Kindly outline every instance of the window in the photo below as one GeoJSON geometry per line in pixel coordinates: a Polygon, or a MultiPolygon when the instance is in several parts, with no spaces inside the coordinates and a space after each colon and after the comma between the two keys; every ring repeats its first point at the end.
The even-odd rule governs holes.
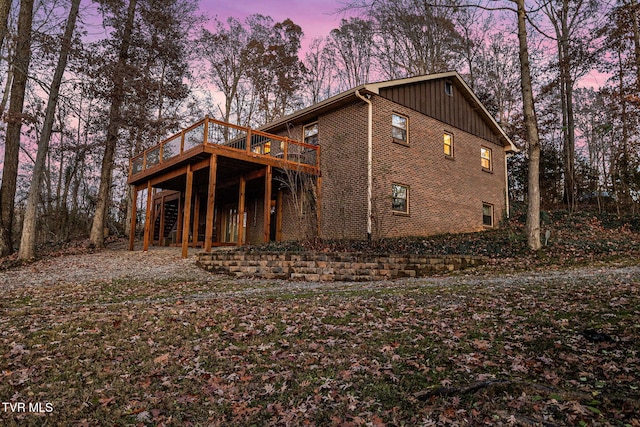
{"type": "Polygon", "coordinates": [[[408,118],[394,113],[392,116],[392,136],[394,141],[406,144],[408,143],[408,118]]]}
{"type": "Polygon", "coordinates": [[[318,145],[318,122],[304,126],[303,131],[303,139],[305,143],[313,145],[318,145]]]}
{"type": "Polygon", "coordinates": [[[492,227],[493,225],[493,205],[487,203],[483,203],[483,225],[488,227],[492,227]]]}
{"type": "Polygon", "coordinates": [[[483,169],[489,171],[492,169],[492,154],[491,149],[485,147],[481,147],[481,164],[483,169]]]}
{"type": "Polygon", "coordinates": [[[409,187],[404,185],[398,184],[392,184],[392,211],[401,213],[409,214],[408,199],[409,187]]]}
{"type": "Polygon", "coordinates": [[[445,132],[443,140],[444,144],[444,152],[445,156],[453,158],[453,135],[450,134],[445,132]]]}
{"type": "Polygon", "coordinates": [[[453,84],[449,81],[445,81],[445,93],[449,96],[453,96],[453,84]]]}

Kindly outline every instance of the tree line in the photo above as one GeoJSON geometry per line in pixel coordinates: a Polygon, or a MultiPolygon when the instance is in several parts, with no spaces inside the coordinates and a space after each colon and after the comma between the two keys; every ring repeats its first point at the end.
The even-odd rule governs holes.
{"type": "Polygon", "coordinates": [[[640,144],[639,140],[640,36],[637,0],[619,0],[606,3],[590,0],[445,0],[356,0],[344,5],[339,25],[324,37],[308,41],[306,50],[303,29],[289,18],[279,22],[263,14],[223,20],[202,15],[196,0],[0,0],[0,151],[3,155],[0,194],[0,257],[18,250],[20,259],[33,258],[38,243],[89,237],[93,245],[104,246],[105,229],[126,234],[132,210],[130,189],[125,185],[130,157],[207,114],[225,121],[246,126],[257,126],[366,82],[457,70],[522,151],[510,160],[510,192],[513,198],[527,202],[529,247],[540,247],[539,222],[540,208],[562,207],[571,211],[586,207],[636,213],[640,202],[640,144]],[[597,80],[597,85],[589,86],[588,79],[597,80]]]}

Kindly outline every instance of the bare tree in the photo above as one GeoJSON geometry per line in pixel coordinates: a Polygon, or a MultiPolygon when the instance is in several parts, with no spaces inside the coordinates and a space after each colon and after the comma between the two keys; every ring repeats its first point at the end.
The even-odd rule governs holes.
{"type": "Polygon", "coordinates": [[[541,249],[540,222],[540,186],[539,182],[540,148],[537,121],[535,111],[530,67],[526,25],[527,15],[524,0],[516,0],[519,49],[521,80],[521,87],[523,102],[523,111],[527,135],[529,161],[528,182],[528,203],[526,229],[528,246],[533,250],[541,249]]]}
{"type": "MultiPolygon", "coordinates": [[[[250,36],[247,30],[238,20],[230,17],[227,21],[227,27],[217,20],[215,22],[215,33],[205,29],[201,37],[201,41],[205,55],[210,68],[209,75],[213,83],[222,93],[224,97],[224,108],[222,112],[222,120],[230,123],[234,101],[236,101],[242,80],[246,78],[249,64],[249,57],[247,53],[250,36]]],[[[236,123],[240,123],[240,117],[236,117],[236,123]]]]}
{"type": "Polygon", "coordinates": [[[111,102],[109,112],[109,120],[100,177],[100,185],[97,199],[97,203],[90,234],[90,240],[97,247],[104,247],[104,231],[109,203],[115,154],[121,118],[121,108],[124,100],[125,70],[128,64],[130,47],[136,9],[137,0],[130,0],[128,6],[124,29],[121,37],[118,58],[113,75],[113,88],[111,94],[111,102]]]}
{"type": "Polygon", "coordinates": [[[369,14],[376,22],[377,41],[378,51],[376,56],[381,60],[379,68],[385,77],[390,79],[435,73],[453,69],[462,59],[460,53],[463,49],[461,36],[456,29],[453,19],[458,0],[435,0],[430,2],[422,0],[384,0],[367,2],[369,14]]]}
{"type": "Polygon", "coordinates": [[[586,0],[556,0],[543,3],[542,8],[552,24],[558,52],[558,60],[560,95],[562,114],[564,173],[564,195],[565,201],[570,211],[574,210],[576,206],[575,157],[575,125],[573,93],[575,80],[580,74],[577,69],[581,62],[588,60],[589,55],[584,54],[588,50],[584,47],[589,44],[588,32],[583,32],[579,35],[579,30],[585,28],[591,20],[598,8],[597,2],[586,0]]]}
{"type": "Polygon", "coordinates": [[[11,0],[0,0],[0,49],[2,48],[5,39],[8,32],[8,19],[11,8],[12,2],[11,0]]]}
{"type": "Polygon", "coordinates": [[[339,28],[332,30],[327,40],[327,48],[331,50],[332,55],[335,60],[335,66],[334,70],[340,82],[342,90],[346,90],[368,82],[373,61],[373,49],[375,44],[374,37],[374,25],[372,21],[359,18],[351,18],[348,20],[343,19],[340,24],[339,28]]]}
{"type": "Polygon", "coordinates": [[[6,255],[14,251],[12,238],[14,209],[14,199],[16,193],[21,131],[23,120],[23,109],[29,68],[31,57],[31,38],[34,0],[21,0],[20,5],[16,51],[13,61],[14,76],[11,88],[11,95],[8,113],[2,182],[0,190],[0,256],[6,255]]]}
{"type": "Polygon", "coordinates": [[[334,66],[334,62],[330,53],[326,47],[325,40],[318,38],[312,41],[308,50],[305,54],[304,64],[306,69],[306,76],[308,95],[310,104],[318,103],[322,100],[330,97],[332,92],[332,71],[334,66]]]}
{"type": "Polygon", "coordinates": [[[38,144],[38,148],[24,217],[21,241],[18,256],[24,260],[32,258],[35,254],[37,208],[44,168],[50,141],[62,78],[67,64],[67,60],[71,47],[72,39],[79,10],[80,0],[72,0],[71,7],[62,41],[60,54],[50,89],[43,129],[38,144]]]}
{"type": "Polygon", "coordinates": [[[283,170],[278,174],[274,176],[274,180],[280,183],[280,187],[287,190],[287,199],[290,208],[293,214],[294,222],[293,227],[297,234],[295,238],[302,239],[309,239],[317,236],[317,226],[315,213],[317,208],[317,191],[316,180],[314,176],[293,168],[288,168],[283,170]]]}

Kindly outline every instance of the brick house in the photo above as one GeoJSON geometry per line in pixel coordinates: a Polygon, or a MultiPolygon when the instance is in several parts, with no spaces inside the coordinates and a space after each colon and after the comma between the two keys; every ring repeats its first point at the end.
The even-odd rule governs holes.
{"type": "MultiPolygon", "coordinates": [[[[167,239],[174,243],[182,242],[184,255],[188,246],[203,245],[206,251],[216,244],[240,244],[300,238],[309,230],[323,238],[347,238],[358,239],[475,231],[495,227],[509,211],[506,158],[518,150],[457,72],[443,73],[363,85],[337,95],[255,130],[224,124],[208,118],[133,159],[129,182],[137,191],[148,188],[147,218],[153,218],[145,224],[145,248],[151,243],[167,244],[167,239]],[[169,211],[175,211],[177,218],[171,224],[169,211]],[[301,195],[312,202],[304,205],[301,195]]],[[[133,249],[133,233],[129,245],[133,249]]]]}

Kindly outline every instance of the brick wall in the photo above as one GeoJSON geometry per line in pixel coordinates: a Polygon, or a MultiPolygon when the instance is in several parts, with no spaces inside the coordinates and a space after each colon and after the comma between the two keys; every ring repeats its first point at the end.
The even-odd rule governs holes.
{"type": "MultiPolygon", "coordinates": [[[[321,234],[323,238],[344,239],[342,238],[361,239],[366,238],[366,223],[367,203],[366,196],[367,174],[367,108],[365,103],[358,102],[343,107],[317,118],[321,153],[322,186],[321,191],[321,234]]],[[[291,219],[283,214],[283,238],[293,235],[291,219]]],[[[287,136],[302,141],[303,124],[290,128],[287,136]]],[[[314,121],[310,120],[305,125],[314,121]]]]}
{"type": "Polygon", "coordinates": [[[381,224],[377,229],[378,237],[421,235],[482,230],[482,202],[494,205],[494,223],[498,224],[505,208],[505,175],[504,152],[502,147],[387,100],[381,97],[374,97],[373,159],[374,177],[374,223],[381,224]],[[405,216],[391,213],[391,186],[393,182],[409,186],[409,214],[405,216]],[[393,143],[391,135],[391,116],[394,111],[409,118],[409,146],[393,143]],[[492,150],[492,172],[485,172],[481,166],[480,149],[484,145],[492,150]],[[454,159],[446,158],[443,149],[443,132],[453,134],[454,146],[454,159]]]}
{"type": "MultiPolygon", "coordinates": [[[[503,147],[429,117],[379,96],[373,96],[373,179],[374,183],[372,206],[373,237],[390,237],[476,231],[484,229],[482,211],[483,202],[493,205],[494,225],[498,225],[505,211],[505,168],[503,147]],[[409,186],[409,215],[401,215],[391,212],[391,188],[392,182],[409,186]],[[409,118],[409,146],[394,143],[391,136],[391,116],[393,111],[409,118]],[[484,171],[481,166],[480,149],[483,145],[492,150],[492,172],[484,171]],[[453,135],[454,147],[454,159],[446,158],[443,149],[443,132],[453,135]]],[[[323,238],[367,238],[367,104],[358,100],[317,118],[321,151],[322,189],[322,207],[321,234],[323,238]]],[[[294,236],[292,222],[285,210],[283,221],[283,240],[294,236]]],[[[302,124],[288,130],[289,137],[302,141],[302,124]]]]}

